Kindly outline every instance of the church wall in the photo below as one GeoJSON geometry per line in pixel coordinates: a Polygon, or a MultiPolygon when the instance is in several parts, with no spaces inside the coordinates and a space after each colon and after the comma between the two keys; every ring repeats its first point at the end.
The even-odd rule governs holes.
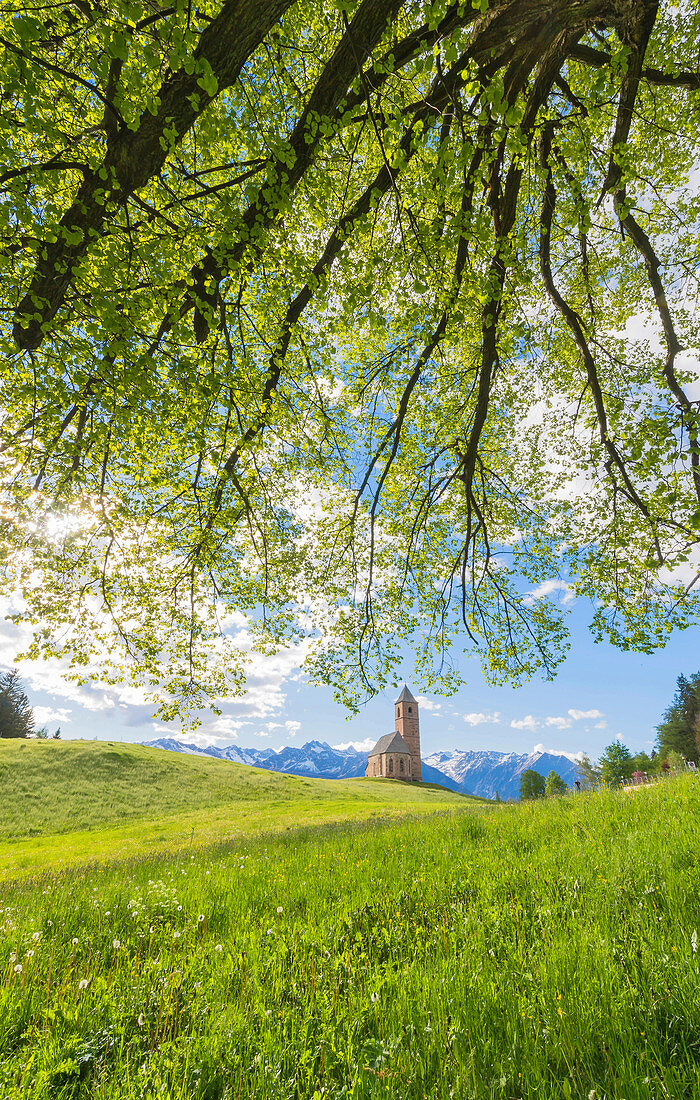
{"type": "Polygon", "coordinates": [[[421,781],[422,776],[421,767],[418,703],[414,700],[410,702],[403,701],[395,704],[395,716],[396,728],[406,743],[411,753],[412,761],[412,780],[421,781]]]}

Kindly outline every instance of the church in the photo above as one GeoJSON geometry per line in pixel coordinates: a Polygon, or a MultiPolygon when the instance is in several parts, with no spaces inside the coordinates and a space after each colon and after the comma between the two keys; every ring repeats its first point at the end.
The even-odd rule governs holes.
{"type": "Polygon", "coordinates": [[[403,689],[395,703],[395,730],[380,738],[370,753],[365,773],[366,777],[394,778],[414,782],[421,782],[421,766],[418,703],[405,684],[403,689]]]}

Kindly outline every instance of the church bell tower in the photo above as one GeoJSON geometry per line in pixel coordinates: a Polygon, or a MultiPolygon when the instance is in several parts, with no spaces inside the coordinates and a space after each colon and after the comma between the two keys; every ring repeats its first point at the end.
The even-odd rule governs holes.
{"type": "Polygon", "coordinates": [[[405,742],[411,753],[411,773],[413,781],[422,781],[421,764],[418,704],[405,683],[403,689],[395,704],[395,728],[405,742]]]}

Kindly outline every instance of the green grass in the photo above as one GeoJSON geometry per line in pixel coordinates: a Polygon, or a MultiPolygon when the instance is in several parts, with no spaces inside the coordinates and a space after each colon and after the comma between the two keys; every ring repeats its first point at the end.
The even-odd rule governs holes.
{"type": "Polygon", "coordinates": [[[495,809],[468,803],[466,811],[380,824],[346,823],[227,843],[211,848],[15,884],[0,891],[0,1097],[15,1099],[196,1100],[424,1100],[597,1098],[611,1100],[690,1100],[700,1095],[700,783],[686,776],[630,796],[615,792],[495,809]]]}
{"type": "Polygon", "coordinates": [[[464,804],[466,797],[435,786],[372,780],[324,780],[297,778],[204,757],[179,755],[162,750],[121,743],[89,742],[13,741],[0,739],[0,880],[48,869],[56,870],[85,861],[124,858],[167,849],[333,821],[352,820],[430,812],[464,804]]]}

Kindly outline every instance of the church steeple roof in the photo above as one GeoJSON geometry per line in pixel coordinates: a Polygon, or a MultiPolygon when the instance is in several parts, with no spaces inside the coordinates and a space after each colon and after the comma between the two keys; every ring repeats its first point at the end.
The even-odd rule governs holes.
{"type": "Polygon", "coordinates": [[[396,700],[396,703],[407,701],[410,702],[416,702],[414,697],[408,688],[407,684],[404,684],[403,690],[399,696],[396,700]]]}

